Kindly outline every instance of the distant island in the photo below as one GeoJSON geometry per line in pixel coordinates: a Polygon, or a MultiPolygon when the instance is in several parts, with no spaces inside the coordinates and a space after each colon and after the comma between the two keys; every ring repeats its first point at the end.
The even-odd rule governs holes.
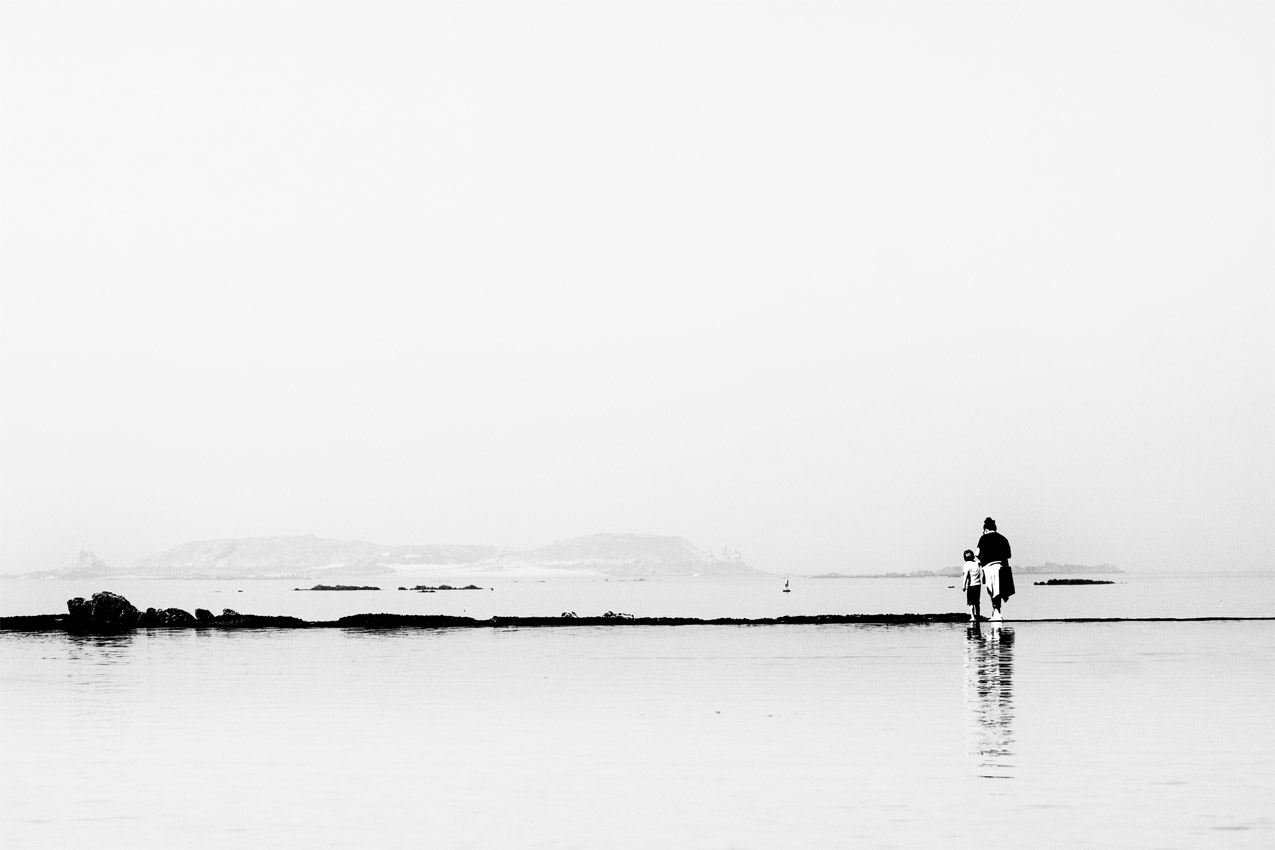
{"type": "Polygon", "coordinates": [[[381,587],[371,586],[339,585],[331,585],[317,584],[311,588],[293,588],[296,591],[380,591],[381,587]]]}
{"type": "MultiPolygon", "coordinates": [[[[1088,565],[1059,564],[1050,562],[1041,565],[1033,566],[1012,564],[1012,569],[1015,575],[1121,574],[1123,570],[1110,564],[1088,565]]],[[[809,576],[814,579],[904,578],[959,578],[962,574],[962,568],[957,566],[934,570],[924,570],[868,574],[844,574],[835,572],[809,576]]]]}
{"type": "MultiPolygon", "coordinates": [[[[142,559],[129,568],[113,568],[86,549],[74,554],[65,568],[25,573],[22,578],[130,578],[235,580],[244,579],[320,579],[384,576],[418,573],[452,576],[495,574],[514,576],[590,575],[631,577],[644,576],[744,575],[759,572],[745,563],[739,553],[727,548],[717,552],[701,550],[683,537],[603,533],[571,538],[528,550],[501,549],[493,546],[459,544],[391,545],[321,538],[314,535],[210,540],[183,543],[142,559]]],[[[367,589],[355,586],[335,584],[324,589],[367,589]]]]}

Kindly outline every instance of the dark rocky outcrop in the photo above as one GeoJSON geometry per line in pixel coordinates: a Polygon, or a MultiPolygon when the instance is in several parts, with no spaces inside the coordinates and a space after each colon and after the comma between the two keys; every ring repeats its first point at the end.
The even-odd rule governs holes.
{"type": "Polygon", "coordinates": [[[69,613],[68,628],[79,631],[106,632],[124,631],[138,626],[142,616],[140,611],[122,596],[106,591],[94,594],[89,600],[79,597],[68,600],[67,605],[69,613]]]}
{"type": "Polygon", "coordinates": [[[409,615],[378,613],[370,613],[342,617],[333,624],[324,623],[315,625],[336,625],[341,627],[370,628],[380,629],[385,628],[470,628],[480,626],[482,622],[466,617],[443,615],[409,615]]]}
{"type": "Polygon", "coordinates": [[[1115,581],[1103,580],[1081,579],[1051,579],[1044,581],[1034,582],[1034,586],[1063,586],[1086,585],[1106,585],[1115,584],[1115,581]]]}
{"type": "Polygon", "coordinates": [[[293,588],[297,591],[303,591],[307,590],[314,591],[380,591],[381,587],[371,586],[337,585],[331,585],[317,584],[311,588],[293,588]]]}
{"type": "Polygon", "coordinates": [[[67,601],[69,615],[66,621],[67,628],[76,631],[102,633],[123,631],[138,627],[184,627],[196,625],[197,617],[184,610],[177,608],[158,609],[151,607],[142,613],[125,598],[117,594],[104,591],[94,594],[88,601],[80,596],[67,601]]]}
{"type": "MultiPolygon", "coordinates": [[[[731,625],[868,623],[879,624],[921,624],[967,621],[964,613],[940,614],[836,615],[794,616],[754,619],[730,618],[652,618],[611,611],[598,616],[580,616],[573,612],[565,612],[559,617],[493,617],[483,620],[459,616],[373,613],[348,616],[335,621],[310,622],[295,617],[249,615],[227,608],[218,616],[203,608],[197,608],[193,616],[182,609],[148,609],[143,614],[124,597],[104,591],[87,600],[77,598],[68,601],[69,617],[43,615],[38,617],[4,618],[0,628],[18,630],[120,631],[141,626],[240,628],[309,628],[313,627],[380,628],[457,628],[532,627],[571,625],[731,625]]],[[[476,586],[457,588],[444,585],[429,589],[483,590],[476,586]]]]}
{"type": "Polygon", "coordinates": [[[147,627],[166,626],[175,626],[182,627],[194,625],[197,621],[195,616],[182,609],[176,608],[161,609],[147,608],[146,612],[140,618],[139,625],[147,627]]]}
{"type": "Polygon", "coordinates": [[[67,628],[68,617],[64,615],[17,615],[19,616],[0,617],[0,631],[52,631],[63,630],[67,628]]]}
{"type": "Polygon", "coordinates": [[[221,629],[235,629],[282,628],[290,629],[305,628],[318,625],[328,625],[328,623],[313,623],[295,617],[285,616],[272,616],[241,614],[227,609],[224,614],[215,618],[213,622],[208,625],[221,629]]]}
{"type": "MultiPolygon", "coordinates": [[[[194,617],[180,609],[148,609],[144,615],[122,597],[104,591],[87,600],[77,598],[68,601],[69,616],[55,615],[0,617],[0,631],[59,631],[97,633],[118,632],[154,624],[176,628],[257,629],[338,628],[391,629],[492,628],[519,628],[599,626],[604,627],[683,626],[843,625],[901,626],[905,625],[968,624],[967,613],[911,614],[845,614],[799,615],[764,618],[641,617],[610,611],[600,616],[579,616],[569,611],[557,616],[496,616],[483,620],[458,616],[373,613],[348,616],[332,621],[306,621],[295,617],[242,614],[228,608],[215,617],[208,609],[197,608],[194,617]]],[[[1257,621],[1273,621],[1275,617],[1219,617],[1056,618],[1041,618],[1030,622],[1043,623],[1257,621]]]]}

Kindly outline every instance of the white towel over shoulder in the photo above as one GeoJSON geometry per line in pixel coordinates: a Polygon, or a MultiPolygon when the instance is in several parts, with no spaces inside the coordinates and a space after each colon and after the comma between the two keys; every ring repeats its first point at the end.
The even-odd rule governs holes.
{"type": "Polygon", "coordinates": [[[991,596],[996,597],[1000,595],[1000,574],[1003,563],[999,561],[987,563],[984,567],[985,584],[991,596]]]}

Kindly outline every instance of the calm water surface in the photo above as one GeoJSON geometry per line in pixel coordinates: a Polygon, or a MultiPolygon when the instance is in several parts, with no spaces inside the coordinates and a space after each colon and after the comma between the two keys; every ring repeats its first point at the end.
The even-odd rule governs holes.
{"type": "MultiPolygon", "coordinates": [[[[956,579],[792,579],[792,593],[782,594],[782,576],[668,578],[647,580],[591,578],[520,579],[444,575],[421,579],[397,577],[343,580],[350,584],[381,586],[381,591],[339,592],[296,592],[295,587],[311,587],[315,582],[266,580],[228,581],[130,580],[0,580],[0,615],[66,613],[66,599],[108,589],[122,594],[140,607],[206,608],[219,614],[224,607],[255,614],[285,614],[313,620],[333,619],[350,614],[376,612],[461,615],[482,618],[494,616],[557,616],[565,610],[595,616],[610,610],[642,616],[664,616],[761,618],[795,614],[862,613],[933,613],[965,610],[963,593],[956,579]],[[482,585],[485,590],[420,593],[396,590],[418,584],[482,585]]],[[[1044,576],[1019,577],[1019,592],[1005,608],[1014,618],[1115,617],[1275,616],[1275,575],[1173,575],[1109,575],[1114,585],[1037,587],[1030,583],[1044,576]]]]}
{"type": "Polygon", "coordinates": [[[956,847],[1270,847],[1275,841],[1275,623],[1024,623],[972,631],[963,626],[792,626],[440,631],[141,632],[114,638],[0,634],[0,841],[4,847],[407,847],[630,848],[913,847],[938,840],[956,847]]]}

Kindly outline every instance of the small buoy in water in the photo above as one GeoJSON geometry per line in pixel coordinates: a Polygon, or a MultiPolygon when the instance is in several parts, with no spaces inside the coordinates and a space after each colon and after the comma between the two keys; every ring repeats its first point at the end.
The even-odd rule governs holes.
{"type": "Polygon", "coordinates": [[[787,579],[786,577],[784,587],[782,592],[787,593],[791,592],[790,590],[788,577],[787,579]]]}

